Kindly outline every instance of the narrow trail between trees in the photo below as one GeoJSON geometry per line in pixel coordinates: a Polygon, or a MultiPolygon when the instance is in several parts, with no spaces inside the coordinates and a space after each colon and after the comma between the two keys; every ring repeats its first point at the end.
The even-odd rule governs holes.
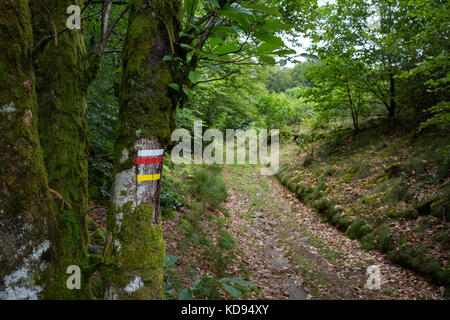
{"type": "Polygon", "coordinates": [[[236,265],[247,264],[251,275],[250,280],[256,285],[261,293],[250,298],[261,299],[289,299],[293,300],[316,299],[442,299],[442,288],[433,285],[417,274],[393,264],[381,253],[361,249],[359,241],[350,239],[332,226],[322,222],[314,210],[304,205],[290,192],[280,185],[276,178],[261,176],[258,168],[250,166],[225,166],[224,175],[230,195],[225,205],[231,214],[231,232],[238,242],[239,254],[236,265]],[[366,287],[368,277],[367,268],[373,265],[379,266],[381,273],[381,290],[371,290],[366,287]]]}

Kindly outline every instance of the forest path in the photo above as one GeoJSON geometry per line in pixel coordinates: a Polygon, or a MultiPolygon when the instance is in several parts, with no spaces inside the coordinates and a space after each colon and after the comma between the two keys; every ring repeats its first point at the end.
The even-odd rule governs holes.
{"type": "Polygon", "coordinates": [[[249,280],[257,285],[260,294],[250,298],[267,299],[290,299],[294,300],[313,299],[442,299],[441,289],[430,284],[421,277],[410,271],[390,263],[384,255],[374,251],[361,250],[359,241],[351,239],[328,224],[322,222],[314,210],[302,204],[292,193],[281,186],[276,177],[260,176],[259,168],[252,166],[225,166],[224,177],[228,187],[229,195],[226,206],[231,214],[231,232],[238,242],[239,250],[237,263],[246,264],[251,275],[249,280]],[[378,266],[381,272],[382,280],[380,290],[371,290],[366,287],[368,277],[367,268],[373,265],[378,266]]]}

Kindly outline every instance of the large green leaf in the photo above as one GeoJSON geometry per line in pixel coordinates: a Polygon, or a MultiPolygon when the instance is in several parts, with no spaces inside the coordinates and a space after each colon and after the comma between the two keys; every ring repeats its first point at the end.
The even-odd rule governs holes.
{"type": "Polygon", "coordinates": [[[238,299],[242,296],[242,295],[241,291],[230,285],[223,283],[225,284],[222,284],[225,290],[229,293],[234,297],[238,299]]]}
{"type": "Polygon", "coordinates": [[[193,300],[193,296],[191,290],[188,288],[187,288],[183,290],[179,293],[178,300],[193,300]]]}
{"type": "MultiPolygon", "coordinates": [[[[179,257],[178,256],[170,255],[166,255],[165,260],[165,266],[168,267],[173,266],[179,259],[179,257]]],[[[179,91],[179,87],[178,85],[178,89],[179,91]]]]}
{"type": "Polygon", "coordinates": [[[235,28],[228,26],[217,26],[212,29],[213,34],[215,32],[226,33],[224,34],[238,35],[239,37],[239,33],[236,30],[235,28]]]}
{"type": "Polygon", "coordinates": [[[261,32],[257,32],[253,34],[256,38],[262,41],[275,45],[280,46],[278,47],[284,46],[284,44],[283,40],[278,37],[275,36],[267,33],[261,32]]]}
{"type": "Polygon", "coordinates": [[[189,19],[192,19],[198,7],[199,1],[200,0],[184,0],[184,13],[186,17],[189,17],[189,19]]]}
{"type": "Polygon", "coordinates": [[[248,4],[250,5],[245,5],[242,7],[249,9],[269,13],[275,16],[282,17],[282,14],[277,10],[273,8],[268,7],[267,5],[259,4],[248,4]]]}

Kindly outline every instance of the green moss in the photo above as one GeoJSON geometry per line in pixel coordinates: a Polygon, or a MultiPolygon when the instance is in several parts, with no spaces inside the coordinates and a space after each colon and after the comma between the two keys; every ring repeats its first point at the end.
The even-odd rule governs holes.
{"type": "Polygon", "coordinates": [[[103,231],[101,229],[97,229],[93,235],[92,236],[92,241],[96,244],[103,244],[105,239],[105,235],[103,231]]]}
{"type": "Polygon", "coordinates": [[[395,248],[395,243],[390,233],[388,225],[382,225],[372,232],[365,235],[361,238],[361,247],[366,250],[372,250],[376,249],[382,252],[389,252],[395,248]]]}
{"type": "MultiPolygon", "coordinates": [[[[62,285],[48,298],[63,299],[79,299],[91,294],[78,290],[69,290],[65,288],[66,268],[71,265],[77,265],[84,271],[88,266],[87,248],[89,237],[84,218],[88,205],[88,153],[87,102],[86,95],[92,76],[89,72],[89,60],[82,32],[74,30],[60,34],[58,38],[58,46],[47,37],[53,32],[46,10],[36,1],[30,1],[35,47],[34,53],[40,67],[36,69],[37,95],[39,107],[38,120],[40,139],[43,147],[45,164],[48,174],[50,187],[63,196],[72,206],[64,206],[62,212],[57,215],[58,223],[55,242],[59,264],[57,280],[62,285]]],[[[54,1],[48,0],[41,0],[51,12],[57,29],[62,30],[66,27],[67,7],[75,3],[71,0],[54,1]]],[[[83,288],[89,291],[88,279],[84,279],[83,288]]],[[[56,200],[57,207],[61,207],[61,200],[56,200]]],[[[74,2],[82,7],[80,1],[74,2]]]]}
{"type": "Polygon", "coordinates": [[[427,277],[435,283],[449,287],[450,285],[450,269],[444,269],[440,267],[440,263],[431,256],[426,248],[422,246],[412,246],[404,245],[389,253],[390,260],[400,265],[411,269],[427,277]]]}
{"type": "Polygon", "coordinates": [[[385,196],[385,201],[390,204],[393,205],[397,204],[397,203],[402,201],[407,202],[411,199],[411,196],[408,191],[409,191],[409,186],[404,183],[396,183],[387,190],[385,196]]]}
{"type": "Polygon", "coordinates": [[[450,219],[450,200],[448,199],[442,199],[432,203],[430,206],[430,212],[432,216],[448,220],[450,219]]]}
{"type": "MultiPolygon", "coordinates": [[[[163,239],[163,232],[160,224],[154,224],[154,210],[153,206],[144,204],[135,209],[137,210],[132,210],[132,204],[129,203],[123,207],[121,211],[124,215],[120,231],[118,230],[113,218],[108,220],[109,225],[108,228],[113,232],[114,236],[113,244],[117,240],[120,244],[120,248],[114,246],[108,250],[106,258],[107,267],[102,270],[102,274],[108,287],[112,287],[121,299],[158,299],[162,298],[163,279],[163,271],[165,256],[165,247],[163,239]],[[125,287],[138,276],[142,279],[144,286],[133,293],[128,293],[124,291],[125,287]]],[[[109,214],[115,216],[115,210],[111,210],[109,214]]]]}
{"type": "Polygon", "coordinates": [[[342,178],[344,181],[348,183],[352,181],[355,175],[354,173],[348,173],[344,175],[343,174],[342,178]]]}
{"type": "Polygon", "coordinates": [[[390,165],[385,168],[385,172],[388,177],[390,178],[399,177],[404,168],[402,163],[395,163],[391,165],[390,165]]]}
{"type": "Polygon", "coordinates": [[[436,199],[433,199],[429,200],[423,201],[418,204],[417,203],[416,209],[419,214],[419,215],[426,216],[431,214],[431,205],[435,200],[436,199]]]}
{"type": "Polygon", "coordinates": [[[314,192],[314,189],[308,186],[305,185],[301,185],[297,187],[297,191],[296,193],[300,201],[305,201],[306,197],[314,192]]]}
{"type": "MultiPolygon", "coordinates": [[[[21,267],[22,258],[32,253],[36,246],[49,239],[53,246],[45,253],[45,259],[49,261],[49,268],[35,269],[34,278],[29,281],[44,288],[40,298],[55,299],[65,299],[88,298],[90,293],[83,290],[68,290],[66,284],[68,265],[79,265],[83,271],[88,259],[84,254],[83,245],[87,247],[86,237],[82,237],[80,231],[84,221],[73,216],[67,205],[62,211],[60,201],[53,202],[49,192],[47,175],[43,158],[47,156],[47,152],[42,152],[39,136],[38,123],[41,108],[45,109],[46,105],[37,106],[36,89],[48,84],[35,79],[31,55],[33,41],[29,1],[3,1],[0,5],[0,41],[9,48],[0,55],[0,155],[0,174],[4,183],[0,184],[0,199],[2,215],[6,213],[0,224],[0,232],[7,242],[16,244],[2,252],[0,279],[21,267]],[[10,250],[23,247],[22,256],[10,250]],[[31,91],[25,88],[24,83],[30,81],[32,87],[31,91]],[[58,210],[54,209],[57,203],[58,210]]],[[[50,174],[51,187],[64,195],[69,201],[73,200],[61,189],[54,187],[53,175],[50,174]]],[[[88,289],[88,277],[82,273],[82,287],[88,289]]],[[[52,73],[59,69],[52,64],[49,68],[52,73]]],[[[70,145],[70,141],[64,141],[64,146],[77,147],[70,145]]],[[[69,165],[67,169],[62,165],[63,170],[69,171],[74,167],[69,165]]],[[[76,189],[77,193],[82,193],[84,189],[76,189]]],[[[50,121],[50,125],[55,125],[54,121],[50,121]]],[[[50,25],[46,19],[45,26],[50,25]]],[[[73,83],[77,79],[70,78],[73,83]]],[[[36,266],[44,266],[37,262],[36,266]]],[[[76,163],[76,158],[70,160],[76,163]]]]}
{"type": "Polygon", "coordinates": [[[88,215],[86,215],[85,219],[85,223],[89,231],[94,231],[98,228],[97,224],[93,218],[88,215]]]}
{"type": "Polygon", "coordinates": [[[378,202],[378,198],[379,199],[381,195],[379,194],[370,194],[372,195],[365,196],[363,199],[364,202],[368,204],[372,204],[372,205],[378,202]]]}
{"type": "Polygon", "coordinates": [[[175,111],[176,105],[168,93],[168,85],[174,80],[169,63],[162,61],[163,56],[170,55],[170,45],[165,25],[161,19],[177,34],[181,27],[181,1],[176,0],[166,1],[152,1],[153,8],[149,8],[146,1],[140,0],[134,0],[130,16],[123,56],[124,63],[123,74],[119,103],[120,107],[119,120],[117,131],[118,135],[115,148],[115,166],[120,172],[133,166],[132,159],[124,163],[119,163],[124,149],[128,150],[129,154],[133,154],[136,141],[141,138],[153,139],[157,138],[164,144],[169,144],[172,132],[175,127],[175,111]]]}
{"type": "Polygon", "coordinates": [[[398,205],[393,208],[389,209],[386,214],[388,217],[396,219],[412,219],[417,217],[416,211],[414,210],[413,206],[405,204],[406,203],[399,203],[398,205]]]}
{"type": "Polygon", "coordinates": [[[89,256],[89,263],[90,265],[94,265],[102,262],[103,260],[103,256],[98,254],[92,254],[90,255],[89,256]]]}

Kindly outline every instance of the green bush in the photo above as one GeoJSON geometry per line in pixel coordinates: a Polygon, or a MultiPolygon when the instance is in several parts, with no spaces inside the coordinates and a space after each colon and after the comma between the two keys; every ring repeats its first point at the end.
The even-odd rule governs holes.
{"type": "Polygon", "coordinates": [[[223,179],[218,170],[209,168],[203,168],[195,171],[193,177],[190,182],[190,189],[192,194],[200,201],[208,204],[215,209],[219,207],[221,203],[225,201],[228,197],[227,190],[225,183],[223,179]]]}
{"type": "Polygon", "coordinates": [[[373,232],[364,236],[361,240],[361,248],[362,248],[369,251],[375,249],[376,243],[375,244],[376,236],[377,236],[375,232],[373,232]]]}
{"type": "Polygon", "coordinates": [[[379,228],[378,228],[376,232],[378,237],[376,245],[377,250],[382,251],[380,252],[386,253],[394,249],[395,247],[395,242],[391,234],[388,226],[386,225],[385,225],[379,228]]]}
{"type": "Polygon", "coordinates": [[[347,231],[347,235],[352,239],[360,239],[366,235],[371,232],[371,228],[360,219],[356,219],[350,226],[347,231]]]}

